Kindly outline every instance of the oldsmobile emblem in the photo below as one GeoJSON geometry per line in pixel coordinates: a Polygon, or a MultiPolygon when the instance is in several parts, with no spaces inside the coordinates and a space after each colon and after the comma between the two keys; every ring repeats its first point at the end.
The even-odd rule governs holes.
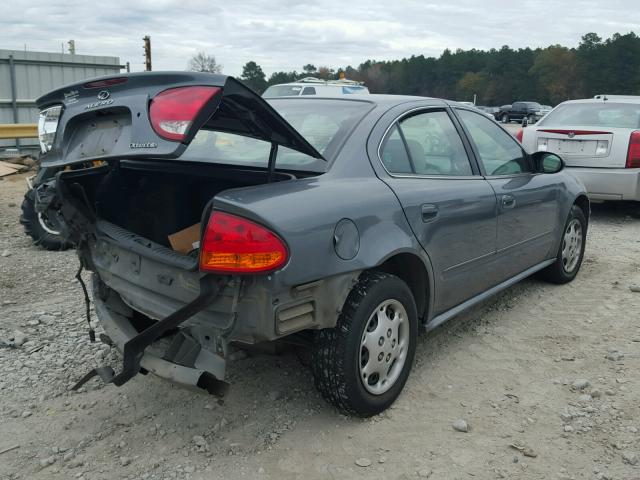
{"type": "Polygon", "coordinates": [[[572,132],[568,132],[568,134],[567,134],[569,138],[574,138],[575,136],[575,132],[571,131],[572,132]]]}
{"type": "Polygon", "coordinates": [[[104,90],[102,91],[100,91],[97,96],[98,100],[105,100],[109,98],[110,94],[108,91],[104,90]]]}

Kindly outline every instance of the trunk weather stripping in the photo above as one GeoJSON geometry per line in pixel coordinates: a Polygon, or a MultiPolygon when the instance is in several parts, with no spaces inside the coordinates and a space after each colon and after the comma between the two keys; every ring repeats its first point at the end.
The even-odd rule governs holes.
{"type": "MultiPolygon", "coordinates": [[[[98,367],[91,370],[73,386],[71,390],[77,390],[94,376],[98,376],[106,383],[112,383],[117,386],[121,386],[134,377],[141,369],[140,363],[144,354],[145,349],[167,332],[177,327],[191,317],[209,306],[216,300],[228,281],[228,277],[218,277],[210,275],[205,275],[200,280],[200,293],[195,299],[162,320],[155,323],[141,332],[136,336],[124,343],[122,371],[117,375],[111,366],[98,367]]],[[[228,387],[228,383],[213,378],[210,374],[199,380],[198,385],[215,395],[224,395],[228,387]]]]}

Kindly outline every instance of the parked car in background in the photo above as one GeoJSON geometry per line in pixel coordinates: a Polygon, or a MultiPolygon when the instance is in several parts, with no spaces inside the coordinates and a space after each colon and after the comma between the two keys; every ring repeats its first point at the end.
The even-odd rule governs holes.
{"type": "Polygon", "coordinates": [[[283,84],[273,85],[267,88],[262,96],[268,98],[295,96],[308,96],[313,95],[326,97],[330,97],[354,94],[370,94],[368,88],[361,82],[346,79],[330,80],[324,80],[313,77],[306,77],[294,82],[283,84]]]}
{"type": "Polygon", "coordinates": [[[544,118],[534,126],[528,126],[517,133],[527,151],[552,151],[563,156],[568,170],[585,183],[590,198],[597,201],[616,200],[640,201],[640,96],[625,96],[599,95],[592,99],[574,100],[561,103],[544,118]]]}
{"type": "Polygon", "coordinates": [[[230,345],[286,343],[309,349],[314,382],[325,399],[346,412],[369,417],[384,410],[398,397],[411,370],[419,329],[432,329],[461,312],[536,272],[559,285],[573,280],[581,267],[590,207],[581,182],[564,172],[562,158],[546,151],[529,155],[506,130],[474,109],[440,99],[386,95],[345,95],[333,98],[291,97],[264,99],[229,76],[189,72],[147,72],[72,84],[37,99],[40,110],[62,105],[59,117],[51,121],[42,166],[58,169],[56,189],[64,222],[83,266],[92,272],[94,310],[110,341],[123,352],[123,368],[95,367],[75,388],[95,375],[120,387],[142,370],[217,395],[229,388],[224,380],[230,345]],[[89,168],[66,168],[95,160],[102,162],[89,168]]]}
{"type": "Polygon", "coordinates": [[[508,123],[512,121],[516,121],[520,122],[526,118],[529,123],[535,123],[536,122],[550,111],[550,109],[543,108],[543,106],[536,102],[523,101],[519,101],[509,105],[503,105],[494,115],[495,119],[500,121],[503,123],[508,123]]]}

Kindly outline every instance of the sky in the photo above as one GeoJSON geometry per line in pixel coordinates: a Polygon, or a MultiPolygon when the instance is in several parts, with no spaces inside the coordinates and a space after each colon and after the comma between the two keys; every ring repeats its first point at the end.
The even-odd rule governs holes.
{"type": "Polygon", "coordinates": [[[444,49],[490,49],[508,45],[512,47],[544,47],[554,44],[577,46],[583,33],[595,32],[605,39],[614,33],[640,32],[640,11],[635,0],[568,1],[564,0],[497,0],[444,2],[409,0],[382,1],[350,0],[321,1],[293,0],[217,0],[117,0],[76,2],[55,0],[7,0],[0,15],[0,48],[60,52],[69,39],[75,40],[77,54],[119,56],[122,63],[130,62],[132,71],[144,70],[142,36],[151,35],[153,70],[185,70],[191,57],[199,51],[215,56],[227,75],[240,75],[244,64],[251,60],[257,62],[268,75],[275,71],[301,70],[306,63],[333,68],[349,65],[356,66],[368,59],[382,60],[397,59],[414,55],[439,56],[444,49]]]}

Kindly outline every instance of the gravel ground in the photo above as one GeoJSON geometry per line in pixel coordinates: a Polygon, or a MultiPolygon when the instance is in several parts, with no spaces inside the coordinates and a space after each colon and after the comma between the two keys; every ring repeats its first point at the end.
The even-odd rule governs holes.
{"type": "Polygon", "coordinates": [[[309,370],[296,355],[237,355],[230,368],[231,391],[224,401],[179,388],[152,376],[138,376],[121,388],[101,386],[95,379],[75,394],[68,387],[94,365],[118,361],[108,346],[88,343],[80,287],[73,279],[77,264],[74,252],[47,252],[33,246],[18,223],[20,204],[25,187],[23,174],[0,179],[0,337],[17,339],[18,347],[0,346],[0,479],[219,479],[242,478],[273,479],[305,478],[476,479],[640,479],[640,325],[638,321],[640,295],[630,288],[640,282],[640,221],[622,207],[595,207],[582,271],[574,283],[557,287],[529,279],[420,339],[413,372],[400,399],[386,413],[367,420],[344,417],[323,402],[315,390],[309,370]]]}

